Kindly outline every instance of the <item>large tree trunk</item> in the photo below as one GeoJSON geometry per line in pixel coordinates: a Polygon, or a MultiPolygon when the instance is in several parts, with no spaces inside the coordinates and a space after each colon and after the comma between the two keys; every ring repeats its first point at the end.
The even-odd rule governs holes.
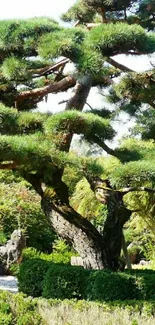
{"type": "Polygon", "coordinates": [[[92,190],[93,190],[98,201],[107,206],[107,217],[104,225],[103,232],[103,238],[104,242],[108,248],[109,251],[112,258],[115,263],[115,267],[119,269],[121,266],[121,262],[120,255],[122,247],[123,226],[129,219],[132,213],[132,211],[127,208],[124,204],[123,199],[123,194],[119,191],[113,190],[108,180],[103,180],[97,177],[92,178],[87,175],[87,179],[91,186],[92,190]]]}
{"type": "Polygon", "coordinates": [[[52,227],[56,232],[59,235],[63,238],[67,239],[72,244],[75,249],[80,255],[83,260],[83,264],[85,268],[94,269],[100,269],[107,268],[113,270],[118,269],[118,264],[116,260],[111,255],[109,248],[103,237],[97,230],[88,220],[84,218],[73,209],[69,204],[68,199],[66,194],[67,192],[66,185],[62,182],[60,182],[56,189],[50,187],[46,189],[42,196],[42,207],[52,227]]]}

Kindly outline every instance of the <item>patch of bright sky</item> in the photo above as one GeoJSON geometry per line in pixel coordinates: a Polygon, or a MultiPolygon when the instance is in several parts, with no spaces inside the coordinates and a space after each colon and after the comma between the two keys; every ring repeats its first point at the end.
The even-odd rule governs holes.
{"type": "Polygon", "coordinates": [[[20,0],[4,0],[0,10],[0,19],[24,18],[36,17],[47,16],[56,19],[58,19],[63,12],[67,11],[67,9],[75,3],[75,0],[42,0],[44,1],[36,0],[28,0],[24,1],[20,0]]]}

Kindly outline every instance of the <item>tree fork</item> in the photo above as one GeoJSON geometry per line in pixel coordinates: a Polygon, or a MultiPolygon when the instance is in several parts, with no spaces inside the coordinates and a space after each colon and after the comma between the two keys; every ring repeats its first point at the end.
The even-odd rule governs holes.
{"type": "Polygon", "coordinates": [[[77,82],[75,88],[74,87],[73,93],[71,97],[68,101],[66,105],[66,110],[75,109],[79,111],[83,111],[82,110],[85,104],[91,88],[92,84],[92,77],[88,75],[89,76],[84,76],[78,81],[77,82]]]}
{"type": "Polygon", "coordinates": [[[132,213],[132,211],[128,209],[124,204],[123,199],[124,194],[119,191],[113,190],[108,179],[103,180],[98,177],[92,177],[86,174],[86,177],[91,187],[95,194],[97,200],[103,204],[107,206],[107,217],[104,226],[103,233],[102,233],[104,241],[109,249],[111,255],[118,268],[120,267],[120,254],[122,246],[122,240],[123,228],[124,224],[128,221],[132,213]]]}

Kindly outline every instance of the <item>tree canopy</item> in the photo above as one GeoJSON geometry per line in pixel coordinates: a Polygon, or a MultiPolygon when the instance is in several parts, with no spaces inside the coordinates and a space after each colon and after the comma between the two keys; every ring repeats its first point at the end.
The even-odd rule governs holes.
{"type": "Polygon", "coordinates": [[[122,242],[122,230],[125,223],[134,212],[124,199],[130,192],[147,192],[150,196],[154,195],[155,171],[154,123],[152,118],[155,106],[154,89],[155,85],[153,64],[151,70],[142,73],[138,73],[117,62],[116,55],[120,54],[141,56],[155,53],[154,16],[154,5],[152,1],[144,1],[80,0],[63,15],[63,19],[75,23],[73,27],[62,27],[50,18],[38,18],[23,20],[0,21],[0,28],[0,144],[0,169],[18,171],[21,177],[30,183],[41,198],[41,205],[53,229],[61,236],[71,242],[83,259],[85,267],[102,269],[106,267],[115,270],[122,267],[120,257],[122,242]],[[69,184],[68,179],[72,176],[66,173],[69,167],[70,172],[76,171],[74,184],[84,176],[99,203],[107,207],[107,214],[102,232],[98,231],[92,223],[82,216],[71,205],[69,184]],[[126,139],[115,149],[107,145],[106,139],[112,142],[116,133],[113,128],[111,123],[122,110],[135,117],[137,124],[133,131],[133,139],[126,139]],[[51,93],[58,93],[69,89],[73,88],[72,96],[66,101],[66,107],[64,111],[53,114],[48,113],[42,114],[37,112],[37,104],[44,99],[51,93]],[[73,134],[81,135],[82,139],[101,148],[110,156],[115,157],[111,164],[110,160],[80,156],[70,150],[73,134]],[[82,112],[91,88],[97,86],[102,91],[106,90],[107,100],[114,105],[108,110],[104,108],[100,110],[94,109],[82,112]],[[69,61],[76,67],[72,73],[66,73],[64,69],[69,61]],[[134,139],[134,133],[139,136],[134,139]]]}

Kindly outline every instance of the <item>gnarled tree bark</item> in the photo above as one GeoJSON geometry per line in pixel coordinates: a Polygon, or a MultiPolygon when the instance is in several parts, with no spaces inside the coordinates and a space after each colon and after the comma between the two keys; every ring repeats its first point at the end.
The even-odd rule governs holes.
{"type": "Polygon", "coordinates": [[[119,269],[121,263],[120,256],[122,245],[123,228],[124,224],[128,221],[132,213],[133,212],[124,205],[123,198],[124,194],[120,191],[113,190],[108,180],[103,180],[98,177],[93,178],[86,175],[87,179],[90,184],[92,190],[93,190],[98,201],[107,206],[107,217],[104,225],[103,234],[102,232],[104,242],[105,242],[108,248],[116,269],[119,269]]]}
{"type": "Polygon", "coordinates": [[[62,181],[54,188],[50,187],[46,188],[46,189],[42,196],[42,207],[52,227],[61,237],[66,239],[71,242],[76,251],[78,252],[83,260],[83,264],[85,268],[94,269],[99,269],[108,268],[113,270],[117,269],[110,253],[109,248],[105,241],[103,237],[97,230],[88,220],[84,218],[79,214],[69,205],[68,197],[69,196],[65,194],[69,192],[66,186],[62,181]]]}

